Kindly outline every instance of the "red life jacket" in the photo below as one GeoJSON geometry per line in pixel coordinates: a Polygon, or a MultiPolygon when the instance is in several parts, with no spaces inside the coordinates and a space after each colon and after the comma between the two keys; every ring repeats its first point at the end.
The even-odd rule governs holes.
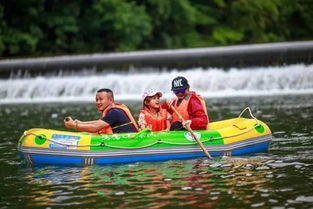
{"type": "MultiPolygon", "coordinates": [[[[137,125],[130,111],[126,105],[117,103],[113,103],[103,111],[102,116],[103,117],[105,117],[109,111],[110,110],[113,108],[117,108],[123,110],[127,116],[130,121],[130,123],[123,124],[119,126],[127,125],[131,123],[132,124],[133,124],[137,132],[139,130],[137,125]]],[[[112,134],[113,132],[113,130],[111,126],[106,126],[108,127],[105,127],[96,133],[101,134],[112,134]]],[[[112,127],[115,128],[117,127],[112,127]]]]}
{"type": "MultiPolygon", "coordinates": [[[[176,99],[173,104],[173,105],[179,114],[186,120],[190,120],[190,116],[188,112],[188,107],[191,97],[194,96],[198,98],[201,103],[202,106],[206,116],[208,119],[208,116],[205,101],[201,96],[196,94],[195,92],[191,91],[190,94],[191,95],[186,97],[188,98],[184,98],[178,106],[177,105],[178,100],[176,99]]],[[[172,123],[177,122],[175,121],[180,121],[180,119],[174,112],[172,115],[172,123]]],[[[207,131],[209,128],[209,124],[206,128],[207,131]]]]}
{"type": "Polygon", "coordinates": [[[168,114],[166,109],[160,109],[160,110],[157,115],[157,117],[156,118],[154,114],[153,116],[149,110],[150,109],[145,108],[145,109],[140,111],[140,113],[144,114],[145,120],[147,125],[151,125],[152,126],[152,130],[150,131],[161,131],[166,129],[167,127],[167,122],[168,114]]]}

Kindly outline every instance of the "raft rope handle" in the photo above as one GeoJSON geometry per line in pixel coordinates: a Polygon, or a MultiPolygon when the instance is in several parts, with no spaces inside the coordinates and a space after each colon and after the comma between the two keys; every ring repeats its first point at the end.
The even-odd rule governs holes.
{"type": "Polygon", "coordinates": [[[141,147],[135,147],[137,148],[131,147],[122,147],[110,145],[105,144],[105,146],[109,147],[110,148],[125,149],[137,149],[146,148],[152,146],[161,142],[162,141],[158,140],[156,141],[151,143],[147,145],[145,145],[141,147]]]}
{"type": "MultiPolygon", "coordinates": [[[[100,142],[99,144],[81,145],[75,145],[63,143],[48,138],[43,136],[32,133],[26,133],[25,134],[26,130],[23,135],[25,136],[30,135],[38,136],[44,138],[49,141],[57,144],[69,147],[104,147],[104,146],[112,148],[125,149],[139,149],[148,147],[160,143],[174,145],[193,145],[197,144],[196,142],[192,143],[193,142],[187,143],[179,143],[163,141],[164,140],[158,139],[157,141],[150,143],[152,144],[145,145],[141,147],[135,147],[137,148],[129,147],[125,147],[109,145],[104,142],[100,142]]],[[[222,137],[218,137],[214,138],[215,137],[209,137],[211,138],[202,141],[200,142],[206,143],[204,142],[210,141],[228,138],[230,138],[242,135],[253,130],[254,128],[255,127],[252,128],[238,134],[227,136],[222,137]]]]}
{"type": "MultiPolygon", "coordinates": [[[[75,145],[63,143],[56,141],[52,139],[46,138],[48,137],[43,137],[42,135],[38,135],[33,133],[27,133],[27,131],[25,131],[23,135],[23,136],[34,135],[34,136],[43,138],[51,142],[61,145],[69,147],[95,147],[104,146],[112,148],[127,149],[139,149],[144,148],[155,145],[156,144],[161,143],[175,145],[194,145],[198,143],[194,142],[196,143],[179,143],[163,141],[164,140],[159,139],[156,141],[144,146],[140,147],[132,148],[134,147],[123,147],[111,145],[109,145],[104,142],[100,142],[99,144],[81,145],[75,145]]],[[[214,138],[212,137],[208,139],[201,141],[204,142],[211,141],[215,139],[220,139],[218,138],[214,138]]],[[[222,138],[224,137],[219,137],[222,138]]]]}
{"type": "Polygon", "coordinates": [[[137,148],[129,147],[121,147],[117,146],[109,145],[104,142],[101,142],[98,144],[91,145],[93,144],[87,145],[75,145],[64,143],[59,142],[49,138],[45,137],[44,137],[41,135],[36,134],[32,133],[27,133],[27,131],[26,130],[23,134],[23,136],[33,135],[37,137],[40,137],[54,143],[65,146],[70,147],[95,147],[104,146],[112,148],[127,149],[137,149],[144,148],[155,145],[156,144],[164,142],[160,140],[158,140],[147,145],[145,145],[141,147],[135,147],[137,148]]]}
{"type": "MultiPolygon", "coordinates": [[[[64,143],[56,141],[50,138],[44,137],[44,136],[32,133],[27,133],[27,131],[24,131],[23,136],[33,135],[40,138],[45,139],[56,144],[57,144],[70,147],[90,147],[105,146],[109,146],[111,145],[107,145],[103,142],[101,142],[98,144],[91,145],[93,144],[87,145],[76,145],[64,143]]],[[[133,138],[132,139],[137,137],[138,136],[143,133],[148,132],[151,130],[147,128],[148,129],[143,129],[143,130],[135,134],[135,135],[131,137],[129,138],[133,138]]]]}
{"type": "MultiPolygon", "coordinates": [[[[132,147],[124,147],[109,145],[103,142],[98,143],[100,144],[81,145],[75,145],[63,143],[50,139],[46,137],[42,137],[43,136],[32,133],[24,133],[24,136],[31,135],[37,136],[44,138],[49,141],[57,144],[69,147],[102,147],[104,146],[112,148],[127,149],[139,149],[144,148],[155,145],[156,144],[161,143],[173,145],[193,145],[197,144],[196,142],[192,143],[181,143],[169,142],[161,140],[160,139],[150,144],[139,147],[134,148],[132,147]]],[[[208,141],[210,141],[228,138],[239,136],[244,134],[253,130],[255,128],[252,128],[238,134],[227,136],[222,137],[218,137],[214,138],[215,137],[209,137],[211,138],[201,141],[204,143],[208,141]]]]}
{"type": "MultiPolygon", "coordinates": [[[[179,143],[163,141],[160,139],[150,144],[139,147],[134,148],[132,147],[121,147],[117,146],[109,145],[104,142],[101,142],[98,144],[91,145],[93,144],[87,145],[74,145],[70,144],[62,143],[46,137],[41,136],[43,135],[39,135],[32,133],[27,133],[27,131],[24,131],[23,136],[32,135],[43,138],[51,142],[61,145],[69,147],[93,147],[106,146],[111,148],[128,149],[139,149],[148,147],[160,143],[175,145],[193,145],[198,143],[194,142],[196,143],[179,143]]],[[[221,137],[216,137],[218,138],[211,137],[208,139],[201,141],[204,142],[216,140],[228,138],[236,137],[244,134],[249,132],[253,130],[260,125],[256,117],[254,117],[251,111],[250,107],[246,107],[240,114],[237,118],[241,118],[242,114],[247,110],[248,110],[252,118],[255,119],[257,124],[252,128],[240,133],[232,135],[221,137]]],[[[148,131],[144,129],[143,132],[144,132],[148,131]]]]}
{"type": "Polygon", "coordinates": [[[251,110],[250,107],[247,107],[243,110],[242,110],[238,117],[238,118],[242,118],[241,117],[246,110],[248,110],[250,115],[253,119],[255,119],[257,126],[259,126],[260,125],[258,119],[253,115],[251,110]]]}

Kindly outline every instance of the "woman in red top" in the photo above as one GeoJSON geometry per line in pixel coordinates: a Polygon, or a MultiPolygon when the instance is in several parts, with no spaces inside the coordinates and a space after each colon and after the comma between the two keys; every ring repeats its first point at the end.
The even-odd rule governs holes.
{"type": "Polygon", "coordinates": [[[168,114],[166,109],[162,109],[160,106],[160,97],[162,97],[162,93],[158,91],[152,90],[154,89],[150,89],[146,91],[145,91],[143,95],[143,110],[140,111],[138,122],[140,128],[143,129],[148,128],[152,131],[158,131],[169,130],[170,125],[169,118],[170,120],[170,115],[168,114]]]}

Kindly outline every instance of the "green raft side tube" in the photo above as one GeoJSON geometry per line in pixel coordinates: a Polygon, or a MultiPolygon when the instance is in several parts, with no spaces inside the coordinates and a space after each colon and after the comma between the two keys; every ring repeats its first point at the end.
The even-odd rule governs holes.
{"type": "MultiPolygon", "coordinates": [[[[179,146],[198,146],[197,142],[192,138],[191,134],[187,131],[166,131],[156,132],[142,131],[134,135],[128,133],[122,134],[100,135],[92,135],[91,139],[91,143],[90,150],[103,150],[126,149],[154,148],[176,147],[179,146]]],[[[195,132],[196,134],[205,146],[212,145],[223,145],[224,143],[220,133],[215,130],[200,130],[195,132]]]]}

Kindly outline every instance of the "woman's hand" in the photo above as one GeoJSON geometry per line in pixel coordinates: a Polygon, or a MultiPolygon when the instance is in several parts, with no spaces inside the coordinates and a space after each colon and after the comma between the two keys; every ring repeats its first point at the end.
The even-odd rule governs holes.
{"type": "Polygon", "coordinates": [[[172,106],[174,101],[176,100],[172,99],[171,100],[167,100],[166,102],[170,110],[171,105],[172,106]]]}
{"type": "Polygon", "coordinates": [[[190,127],[192,122],[191,120],[186,120],[182,122],[183,127],[187,130],[191,128],[190,127]]]}

